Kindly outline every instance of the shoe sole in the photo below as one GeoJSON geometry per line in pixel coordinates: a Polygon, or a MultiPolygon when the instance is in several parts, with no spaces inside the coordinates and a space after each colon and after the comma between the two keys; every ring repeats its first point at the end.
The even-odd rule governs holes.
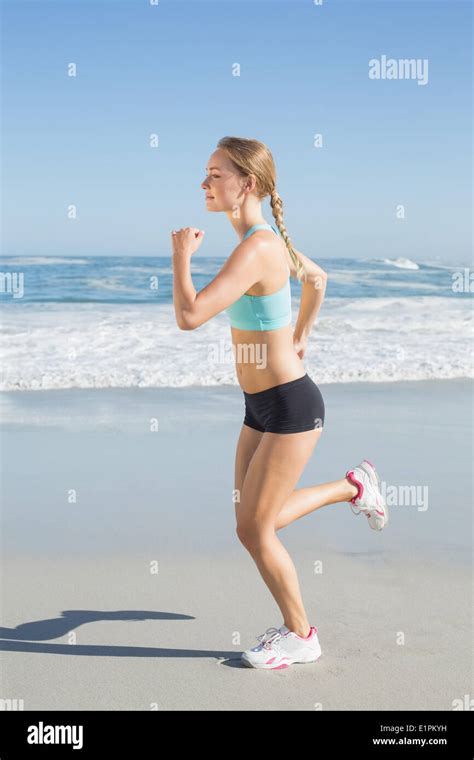
{"type": "Polygon", "coordinates": [[[243,664],[248,667],[256,669],[270,669],[272,670],[285,669],[289,667],[293,664],[306,664],[310,663],[315,662],[321,657],[322,653],[321,651],[316,657],[311,659],[305,660],[291,660],[287,658],[282,658],[282,660],[286,660],[286,662],[281,662],[277,665],[271,664],[256,664],[252,663],[248,660],[242,655],[241,659],[243,664]]]}
{"type": "Polygon", "coordinates": [[[381,481],[377,471],[374,464],[365,458],[361,464],[363,468],[369,476],[374,476],[377,482],[377,486],[381,497],[385,515],[385,519],[383,525],[379,528],[374,530],[381,530],[386,527],[389,522],[389,511],[385,500],[383,499],[381,487],[381,481]],[[364,467],[364,463],[368,464],[370,468],[364,467]]]}

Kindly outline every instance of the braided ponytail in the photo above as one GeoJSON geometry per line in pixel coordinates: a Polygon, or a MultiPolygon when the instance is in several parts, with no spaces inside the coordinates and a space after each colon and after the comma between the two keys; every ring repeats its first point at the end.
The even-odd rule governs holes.
{"type": "Polygon", "coordinates": [[[298,280],[304,279],[305,269],[302,263],[292,247],[291,241],[286,231],[286,228],[283,221],[283,201],[275,189],[273,189],[270,194],[270,203],[276,224],[282,236],[296,269],[296,273],[298,280]]]}

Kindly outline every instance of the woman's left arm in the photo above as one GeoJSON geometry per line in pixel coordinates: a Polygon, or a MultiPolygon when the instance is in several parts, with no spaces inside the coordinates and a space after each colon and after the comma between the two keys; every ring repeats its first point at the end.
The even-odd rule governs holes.
{"type": "Polygon", "coordinates": [[[325,296],[327,277],[326,272],[325,274],[310,275],[302,284],[300,307],[294,331],[296,338],[307,338],[315,322],[325,296]]]}
{"type": "Polygon", "coordinates": [[[302,284],[300,306],[293,336],[294,340],[295,349],[300,357],[303,358],[306,347],[308,337],[315,322],[319,312],[325,296],[327,281],[327,273],[312,260],[297,251],[296,252],[303,264],[305,271],[305,278],[302,284]]]}

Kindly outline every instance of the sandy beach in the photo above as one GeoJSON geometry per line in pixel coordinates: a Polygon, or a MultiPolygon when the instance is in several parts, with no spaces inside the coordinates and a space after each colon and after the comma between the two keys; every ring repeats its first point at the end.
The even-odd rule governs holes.
{"type": "Polygon", "coordinates": [[[1,397],[3,479],[1,525],[1,643],[3,663],[0,698],[22,700],[23,709],[68,710],[454,710],[472,691],[472,382],[468,380],[437,380],[420,382],[321,384],[326,404],[326,429],[301,479],[300,487],[338,478],[366,456],[376,463],[390,499],[390,525],[380,534],[370,530],[363,515],[356,516],[345,503],[314,511],[278,533],[295,562],[310,623],[318,626],[323,655],[318,662],[281,671],[256,671],[241,666],[240,655],[268,627],[282,624],[281,615],[252,560],[236,536],[232,496],[235,447],[243,417],[243,398],[238,387],[119,390],[69,390],[3,393],[1,397]]]}

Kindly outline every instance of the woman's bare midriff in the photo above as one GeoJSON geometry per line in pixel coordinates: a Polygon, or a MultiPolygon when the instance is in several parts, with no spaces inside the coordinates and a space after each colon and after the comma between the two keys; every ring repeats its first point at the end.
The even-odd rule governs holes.
{"type": "Polygon", "coordinates": [[[303,376],[306,371],[303,363],[295,351],[293,344],[293,328],[291,324],[285,327],[269,331],[242,330],[231,327],[233,349],[237,379],[242,390],[248,393],[255,393],[296,379],[303,376]]]}

